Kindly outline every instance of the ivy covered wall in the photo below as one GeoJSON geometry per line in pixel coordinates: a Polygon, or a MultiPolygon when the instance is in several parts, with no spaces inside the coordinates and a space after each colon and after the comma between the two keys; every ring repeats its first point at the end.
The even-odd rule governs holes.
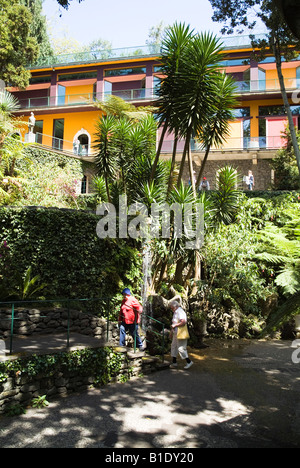
{"type": "Polygon", "coordinates": [[[0,278],[2,301],[8,290],[12,290],[20,279],[24,277],[28,267],[32,267],[32,276],[40,275],[39,281],[47,284],[42,293],[47,299],[78,297],[113,297],[117,300],[121,300],[121,292],[124,287],[133,287],[137,295],[140,288],[140,280],[142,272],[141,261],[137,248],[127,240],[111,239],[98,239],[96,232],[96,228],[99,218],[95,213],[78,210],[37,207],[0,207],[0,278]]]}

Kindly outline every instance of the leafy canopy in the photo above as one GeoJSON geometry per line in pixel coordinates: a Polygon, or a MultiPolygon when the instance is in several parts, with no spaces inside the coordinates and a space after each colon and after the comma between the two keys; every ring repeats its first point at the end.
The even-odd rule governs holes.
{"type": "Polygon", "coordinates": [[[23,88],[27,87],[29,83],[30,71],[25,67],[36,60],[38,56],[38,46],[37,41],[30,33],[30,27],[32,20],[32,16],[29,10],[24,6],[19,4],[18,0],[0,0],[0,77],[5,83],[23,88]]]}

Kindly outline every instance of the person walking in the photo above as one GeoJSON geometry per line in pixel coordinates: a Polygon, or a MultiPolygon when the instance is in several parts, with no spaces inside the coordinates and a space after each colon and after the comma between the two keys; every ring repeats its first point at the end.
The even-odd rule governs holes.
{"type": "Polygon", "coordinates": [[[120,346],[125,346],[126,333],[128,330],[131,335],[136,341],[136,345],[140,351],[144,351],[143,344],[141,339],[138,333],[138,325],[140,322],[140,315],[143,310],[142,306],[139,302],[131,293],[130,289],[126,288],[122,291],[123,299],[121,305],[118,322],[119,324],[120,335],[119,342],[120,346]]]}
{"type": "Polygon", "coordinates": [[[185,312],[177,301],[173,301],[170,303],[170,307],[173,312],[172,325],[172,336],[171,351],[172,363],[169,368],[177,368],[177,357],[179,352],[181,359],[186,359],[186,364],[183,369],[189,369],[193,364],[188,355],[187,346],[188,335],[186,335],[181,338],[179,338],[178,330],[183,327],[188,328],[184,326],[187,324],[187,317],[185,312]]]}

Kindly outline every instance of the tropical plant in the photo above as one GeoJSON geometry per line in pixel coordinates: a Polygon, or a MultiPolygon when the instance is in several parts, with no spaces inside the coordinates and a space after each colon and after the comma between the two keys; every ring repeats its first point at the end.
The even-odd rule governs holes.
{"type": "MultiPolygon", "coordinates": [[[[137,200],[144,202],[151,199],[150,192],[154,190],[154,184],[149,181],[155,152],[156,126],[156,122],[153,115],[147,112],[140,114],[138,119],[132,119],[123,115],[113,115],[112,112],[107,115],[101,117],[98,122],[97,127],[97,133],[96,148],[98,152],[95,159],[96,165],[98,172],[95,185],[98,190],[102,190],[101,199],[104,199],[103,194],[103,184],[101,180],[105,180],[106,192],[106,198],[108,202],[116,201],[119,195],[124,194],[128,197],[128,202],[132,203],[137,200]]],[[[155,175],[155,184],[162,193],[166,193],[169,174],[168,170],[169,164],[160,160],[155,175]]]]}
{"type": "Polygon", "coordinates": [[[47,398],[47,395],[44,395],[33,398],[32,403],[32,407],[35,408],[41,409],[42,408],[49,406],[49,403],[46,398],[47,398]]]}
{"type": "Polygon", "coordinates": [[[0,0],[0,28],[1,32],[0,41],[0,48],[1,52],[0,61],[0,78],[8,84],[19,87],[23,89],[28,86],[31,74],[28,68],[28,64],[34,63],[38,55],[38,46],[36,38],[32,35],[30,30],[32,21],[32,16],[28,8],[20,4],[19,0],[0,0]]]}
{"type": "Polygon", "coordinates": [[[16,292],[12,295],[17,295],[19,300],[24,300],[30,298],[36,298],[38,293],[46,287],[45,283],[40,284],[40,275],[36,275],[32,277],[32,268],[33,267],[29,266],[25,273],[24,279],[19,276],[19,283],[16,288],[16,292]]]}
{"type": "Polygon", "coordinates": [[[165,76],[159,89],[158,112],[159,126],[162,127],[162,132],[153,166],[152,175],[153,176],[160,153],[163,139],[167,130],[175,133],[175,141],[173,155],[173,164],[178,139],[181,138],[185,141],[178,178],[177,184],[178,188],[181,183],[186,157],[188,155],[189,172],[195,197],[195,190],[190,149],[190,141],[193,135],[199,135],[212,116],[211,110],[215,108],[215,99],[219,92],[217,82],[220,74],[218,70],[223,48],[218,39],[211,34],[195,34],[187,25],[175,23],[172,27],[167,30],[162,45],[162,72],[165,76]]]}
{"type": "Polygon", "coordinates": [[[218,38],[209,33],[202,33],[195,36],[188,47],[184,56],[184,65],[178,73],[177,100],[174,106],[174,110],[180,123],[179,131],[179,135],[185,139],[185,144],[178,179],[178,185],[182,177],[186,154],[188,155],[190,177],[193,187],[193,180],[191,156],[190,151],[190,141],[193,135],[199,135],[204,126],[207,125],[211,117],[211,111],[215,108],[216,98],[219,92],[217,84],[219,81],[219,65],[222,58],[223,47],[218,38]]]}
{"type": "MultiPolygon", "coordinates": [[[[288,126],[282,134],[283,146],[277,152],[275,158],[271,162],[271,166],[274,170],[275,174],[273,186],[275,190],[296,190],[300,188],[300,182],[298,169],[291,138],[289,127],[288,126]]],[[[300,140],[300,133],[298,130],[297,135],[297,139],[299,143],[300,140]]]]}
{"type": "Polygon", "coordinates": [[[277,328],[288,319],[292,316],[300,312],[300,260],[299,256],[300,246],[300,223],[299,212],[296,216],[282,227],[269,223],[266,226],[258,235],[259,243],[254,257],[265,265],[273,267],[275,277],[274,281],[278,288],[282,298],[277,309],[269,317],[264,334],[277,328]]]}
{"type": "Polygon", "coordinates": [[[99,175],[103,176],[105,181],[107,197],[109,202],[111,202],[110,190],[109,185],[109,180],[114,178],[116,170],[116,154],[114,146],[112,144],[112,137],[115,127],[116,123],[114,117],[110,115],[103,117],[97,122],[96,126],[97,138],[95,141],[95,146],[97,153],[95,156],[95,164],[99,175]]]}
{"type": "Polygon", "coordinates": [[[217,189],[211,196],[211,204],[213,222],[214,226],[218,226],[220,224],[229,224],[234,221],[235,217],[237,214],[239,206],[238,202],[239,200],[239,194],[238,187],[240,180],[240,178],[235,168],[226,165],[217,172],[217,189]]]}
{"type": "MultiPolygon", "coordinates": [[[[165,134],[169,130],[177,130],[179,123],[174,108],[174,104],[180,97],[176,89],[177,76],[179,69],[183,67],[183,59],[186,48],[194,36],[194,32],[190,28],[184,24],[176,22],[171,28],[167,28],[165,32],[161,47],[161,69],[162,73],[165,77],[160,86],[156,92],[159,97],[157,104],[158,109],[157,112],[158,126],[162,128],[162,131],[152,169],[150,182],[153,180],[156,169],[158,163],[165,134]]],[[[175,136],[179,137],[177,131],[175,136]]]]}
{"type": "Polygon", "coordinates": [[[1,150],[3,146],[5,139],[8,135],[16,130],[16,120],[14,116],[14,112],[16,112],[20,107],[18,99],[6,90],[2,90],[0,93],[0,158],[1,156],[1,150]]]}
{"type": "Polygon", "coordinates": [[[217,92],[214,101],[214,106],[211,107],[211,114],[209,119],[205,126],[201,127],[199,132],[197,138],[202,144],[205,149],[205,153],[196,182],[196,188],[200,185],[210,150],[212,146],[218,147],[223,144],[230,133],[230,127],[229,122],[234,120],[233,108],[238,104],[234,94],[236,87],[236,83],[232,77],[222,73],[220,73],[216,79],[217,92]]]}

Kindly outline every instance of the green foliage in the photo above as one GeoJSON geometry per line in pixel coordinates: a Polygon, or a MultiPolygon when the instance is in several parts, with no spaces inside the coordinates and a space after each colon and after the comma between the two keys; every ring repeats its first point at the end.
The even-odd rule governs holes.
{"type": "Polygon", "coordinates": [[[239,193],[238,189],[239,177],[236,170],[232,167],[226,166],[218,171],[217,182],[218,189],[213,193],[211,198],[212,206],[212,217],[213,223],[216,227],[220,224],[229,224],[234,221],[238,211],[239,205],[239,193]]]}
{"type": "Polygon", "coordinates": [[[26,413],[26,409],[19,403],[15,403],[17,404],[10,405],[6,408],[5,413],[7,415],[12,417],[14,416],[18,416],[26,413]]]}
{"type": "Polygon", "coordinates": [[[216,304],[227,305],[230,307],[236,307],[247,315],[251,314],[260,315],[261,301],[266,299],[274,290],[271,282],[272,278],[264,278],[258,264],[252,259],[256,242],[249,230],[241,229],[236,223],[228,226],[221,225],[217,232],[207,236],[202,254],[204,261],[204,278],[202,287],[206,290],[206,296],[209,301],[216,304]]]}
{"type": "Polygon", "coordinates": [[[96,232],[96,228],[99,218],[95,214],[81,211],[40,208],[9,208],[1,207],[0,212],[0,241],[7,243],[2,248],[5,254],[0,259],[0,272],[3,282],[5,278],[9,280],[10,285],[17,285],[20,273],[24,279],[26,270],[31,266],[33,278],[39,274],[40,284],[47,283],[42,293],[47,299],[81,297],[112,297],[129,284],[136,290],[140,290],[141,266],[141,259],[137,254],[137,249],[125,240],[111,239],[98,239],[96,232]]]}
{"type": "MultiPolygon", "coordinates": [[[[45,377],[51,377],[59,372],[65,372],[74,373],[78,375],[95,375],[95,384],[104,384],[109,382],[113,377],[117,376],[126,358],[123,353],[115,353],[112,348],[105,347],[103,348],[96,348],[92,349],[88,348],[81,350],[50,355],[33,355],[27,358],[0,362],[0,377],[2,374],[2,382],[12,375],[34,377],[41,374],[45,377]]],[[[44,397],[39,397],[36,402],[37,404],[46,402],[44,397]]]]}
{"type": "Polygon", "coordinates": [[[43,395],[38,397],[37,397],[32,400],[32,407],[35,408],[43,408],[48,406],[49,404],[49,403],[46,399],[47,395],[43,395]]]}
{"type": "MultiPolygon", "coordinates": [[[[300,189],[300,181],[296,158],[292,143],[290,130],[287,127],[282,136],[285,138],[286,144],[277,152],[276,156],[272,161],[271,166],[275,172],[275,178],[273,186],[274,190],[296,190],[300,189]]],[[[300,141],[300,133],[298,130],[297,135],[298,145],[300,141]]]]}
{"type": "Polygon", "coordinates": [[[38,47],[36,39],[30,33],[30,28],[32,20],[32,16],[28,8],[20,4],[18,0],[0,0],[0,29],[1,33],[0,38],[0,78],[8,84],[22,88],[26,88],[29,84],[30,72],[27,68],[28,64],[32,63],[37,59],[38,53],[38,47]]]}
{"type": "Polygon", "coordinates": [[[79,208],[80,202],[77,195],[76,188],[81,182],[84,172],[85,164],[79,160],[45,151],[38,148],[27,146],[24,151],[24,156],[16,162],[16,171],[22,175],[21,185],[22,189],[22,196],[14,205],[27,205],[52,206],[70,208],[79,208]]]}
{"type": "Polygon", "coordinates": [[[38,58],[43,59],[53,57],[53,52],[51,46],[50,41],[47,30],[47,18],[43,14],[43,0],[19,0],[19,2],[29,9],[32,15],[32,21],[30,27],[30,35],[36,39],[39,46],[39,53],[38,58]]]}

